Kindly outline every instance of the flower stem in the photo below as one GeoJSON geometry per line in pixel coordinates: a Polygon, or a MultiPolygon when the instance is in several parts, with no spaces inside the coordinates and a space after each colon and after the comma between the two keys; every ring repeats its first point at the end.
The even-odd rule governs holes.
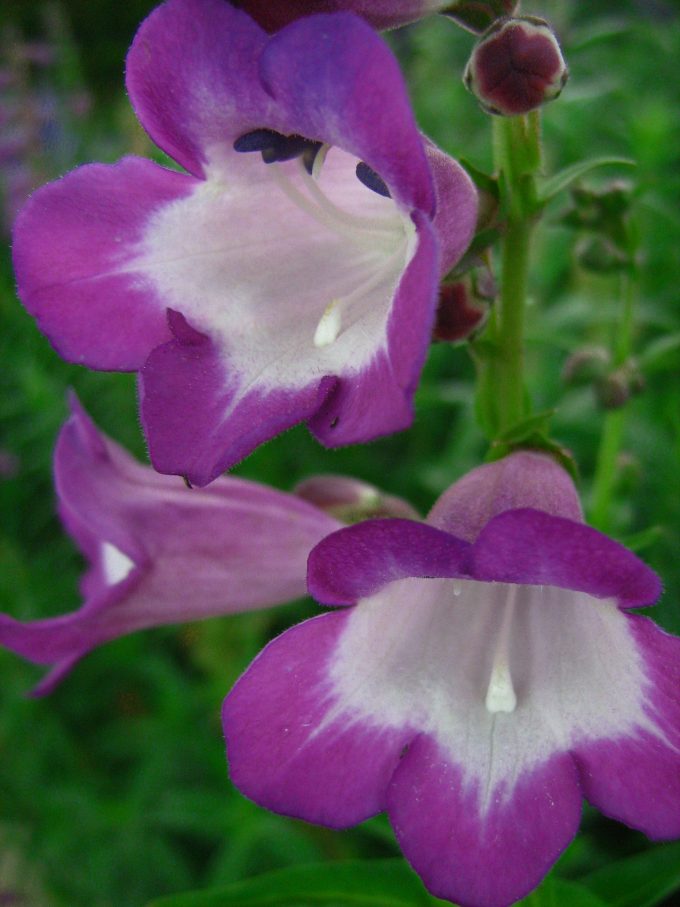
{"type": "Polygon", "coordinates": [[[510,118],[498,117],[493,118],[493,141],[495,165],[499,180],[506,224],[501,246],[501,291],[485,339],[490,341],[492,352],[479,360],[478,411],[486,415],[485,431],[494,439],[528,415],[524,376],[524,329],[531,236],[537,210],[535,176],[541,165],[539,113],[532,114],[510,118]]]}

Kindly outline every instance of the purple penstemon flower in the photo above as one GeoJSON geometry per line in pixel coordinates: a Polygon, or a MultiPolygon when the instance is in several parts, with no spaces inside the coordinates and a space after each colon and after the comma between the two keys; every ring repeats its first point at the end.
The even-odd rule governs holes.
{"type": "Polygon", "coordinates": [[[321,603],[342,607],[294,627],[272,642],[246,671],[225,701],[223,714],[231,776],[237,787],[258,803],[285,814],[339,829],[386,810],[404,853],[432,892],[466,907],[506,907],[536,886],[578,830],[583,797],[606,814],[659,839],[680,837],[680,641],[628,609],[653,603],[661,593],[658,577],[627,549],[583,523],[577,495],[568,475],[546,455],[522,451],[472,471],[442,496],[425,523],[400,519],[370,521],[340,530],[323,540],[309,556],[308,588],[321,603]]]}
{"type": "Polygon", "coordinates": [[[142,418],[153,464],[160,472],[186,475],[193,484],[204,485],[273,435],[302,420],[328,446],[364,441],[407,426],[412,418],[412,398],[429,343],[439,279],[463,253],[475,226],[476,192],[462,169],[418,133],[398,65],[381,38],[362,20],[348,13],[302,19],[270,38],[246,14],[222,0],[169,0],[143,22],[127,58],[127,89],[141,121],[155,142],[189,172],[180,173],[134,157],[112,165],[87,165],[34,193],[15,229],[14,256],[20,297],[63,357],[96,369],[139,370],[142,418]]]}
{"type": "MultiPolygon", "coordinates": [[[[54,464],[55,482],[61,519],[89,562],[80,585],[85,602],[78,611],[58,617],[22,622],[0,613],[0,644],[31,661],[53,667],[34,691],[34,696],[48,694],[84,655],[102,643],[138,630],[161,625],[197,620],[289,602],[306,594],[306,560],[314,544],[344,524],[302,498],[234,477],[219,478],[209,489],[187,489],[179,479],[161,475],[135,461],[124,449],[100,433],[74,398],[72,415],[63,427],[56,447],[54,464]]],[[[361,486],[365,495],[371,487],[361,486]]]]}

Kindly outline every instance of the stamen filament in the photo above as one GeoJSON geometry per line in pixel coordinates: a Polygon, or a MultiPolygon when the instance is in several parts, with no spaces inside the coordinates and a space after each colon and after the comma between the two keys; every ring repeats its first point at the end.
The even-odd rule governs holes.
{"type": "Polygon", "coordinates": [[[315,179],[310,176],[302,165],[301,170],[305,184],[320,208],[330,216],[356,229],[366,229],[372,232],[377,230],[392,233],[397,232],[399,221],[393,217],[377,218],[370,218],[352,214],[336,206],[321,189],[315,179]]]}
{"type": "Polygon", "coordinates": [[[399,246],[381,265],[377,271],[359,285],[347,295],[333,299],[326,307],[316,327],[313,343],[317,347],[323,347],[329,345],[335,341],[341,332],[342,316],[342,311],[354,302],[372,291],[382,283],[389,274],[395,272],[395,261],[406,254],[404,247],[399,246]]]}
{"type": "Polygon", "coordinates": [[[513,583],[510,588],[507,601],[504,607],[502,621],[494,653],[492,669],[485,700],[486,710],[493,714],[501,712],[506,713],[511,713],[516,709],[517,699],[512,680],[509,663],[510,650],[510,632],[519,586],[513,583]]]}

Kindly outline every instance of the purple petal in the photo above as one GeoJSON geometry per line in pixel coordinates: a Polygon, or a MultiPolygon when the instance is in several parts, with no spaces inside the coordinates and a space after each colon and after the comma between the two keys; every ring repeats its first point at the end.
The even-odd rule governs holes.
{"type": "Polygon", "coordinates": [[[353,716],[335,712],[328,686],[328,666],[346,623],[345,613],[325,614],[293,628],[268,645],[235,686],[224,702],[223,717],[231,780],[248,798],[277,812],[336,828],[351,826],[384,809],[384,791],[398,761],[401,749],[411,734],[405,729],[388,730],[354,721],[353,716]]]}
{"type": "Polygon", "coordinates": [[[680,837],[680,639],[668,635],[646,617],[627,615],[630,626],[640,652],[648,682],[646,693],[648,722],[641,722],[635,732],[583,745],[574,750],[585,796],[590,802],[607,815],[642,831],[651,839],[667,839],[680,837]]]}
{"type": "Polygon", "coordinates": [[[244,9],[264,27],[269,31],[274,31],[302,16],[323,12],[350,11],[360,15],[373,26],[380,29],[392,28],[412,22],[424,16],[435,12],[450,4],[450,0],[287,0],[283,3],[270,0],[238,0],[237,5],[244,9]]]}
{"type": "Polygon", "coordinates": [[[351,604],[376,592],[388,583],[408,577],[452,577],[460,575],[460,568],[469,546],[447,533],[416,521],[397,519],[368,521],[344,528],[326,538],[310,554],[308,565],[308,585],[310,593],[324,604],[333,605],[351,604]]]}
{"type": "Polygon", "coordinates": [[[57,665],[42,693],[53,686],[79,657],[103,642],[146,627],[196,620],[285,602],[305,595],[305,571],[308,552],[318,541],[341,524],[301,499],[249,482],[228,477],[214,483],[209,490],[188,489],[180,482],[138,464],[113,442],[99,434],[77,403],[59,438],[55,459],[56,485],[67,528],[73,532],[92,563],[83,586],[88,596],[81,610],[59,617],[25,623],[0,615],[0,643],[34,662],[57,665]]]}
{"type": "Polygon", "coordinates": [[[25,205],[14,227],[14,261],[20,298],[63,358],[99,369],[132,370],[140,367],[151,349],[169,338],[163,303],[134,264],[138,246],[148,222],[156,210],[190,194],[196,185],[192,179],[141,159],[127,158],[115,165],[87,165],[38,190],[25,205]]]}
{"type": "Polygon", "coordinates": [[[470,542],[474,541],[484,526],[495,516],[508,510],[523,508],[531,508],[582,523],[582,511],[577,491],[568,473],[551,456],[529,451],[517,451],[500,460],[477,467],[462,477],[441,495],[428,516],[428,522],[470,542]]]}
{"type": "Polygon", "coordinates": [[[128,55],[126,70],[127,89],[139,118],[152,138],[162,149],[196,176],[204,176],[211,158],[232,154],[233,140],[252,129],[266,125],[276,129],[277,123],[269,121],[268,112],[273,106],[260,84],[257,66],[258,56],[267,40],[266,34],[246,15],[222,0],[170,0],[153,11],[140,27],[128,55]]]}
{"type": "Polygon", "coordinates": [[[503,512],[492,519],[481,532],[471,550],[466,568],[475,579],[514,583],[548,585],[585,592],[596,597],[615,597],[622,608],[638,607],[654,603],[661,595],[661,584],[657,575],[629,550],[591,527],[536,510],[521,509],[503,512]]]}
{"type": "Polygon", "coordinates": [[[485,792],[467,782],[463,773],[430,737],[422,736],[411,745],[396,771],[388,792],[388,812],[404,854],[434,895],[456,902],[461,907],[505,907],[524,896],[538,884],[577,832],[581,814],[581,796],[573,761],[567,756],[557,756],[523,774],[505,789],[497,789],[482,808],[485,792]]]}
{"type": "Polygon", "coordinates": [[[371,28],[354,16],[339,13],[300,19],[271,38],[261,58],[261,74],[265,86],[281,108],[285,109],[294,132],[339,146],[364,161],[381,177],[398,203],[408,208],[434,214],[435,194],[422,141],[418,132],[399,65],[387,46],[371,28]]]}
{"type": "Polygon", "coordinates": [[[474,184],[464,169],[454,160],[430,142],[426,140],[425,149],[434,182],[436,198],[436,213],[433,224],[441,246],[441,274],[446,275],[460,259],[474,236],[477,220],[477,192],[474,184]]]}
{"type": "Polygon", "coordinates": [[[328,377],[297,390],[250,391],[242,395],[235,376],[227,374],[221,355],[208,337],[192,330],[180,313],[170,313],[170,323],[175,335],[174,340],[154,350],[141,373],[142,418],[149,444],[151,459],[156,469],[163,473],[185,475],[193,485],[205,486],[226,469],[234,465],[259,444],[311,415],[334,386],[334,379],[328,377]]]}

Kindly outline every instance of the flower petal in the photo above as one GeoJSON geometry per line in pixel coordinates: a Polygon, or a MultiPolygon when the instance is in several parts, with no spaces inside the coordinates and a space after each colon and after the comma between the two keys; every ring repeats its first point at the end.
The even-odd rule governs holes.
{"type": "Polygon", "coordinates": [[[98,369],[135,370],[142,365],[151,348],[169,338],[163,303],[133,262],[148,220],[157,209],[190,195],[196,183],[193,179],[138,158],[126,158],[115,165],[86,165],[35,192],[21,211],[14,228],[14,260],[19,294],[24,304],[63,358],[98,369]]]}
{"type": "Polygon", "coordinates": [[[273,3],[269,0],[239,0],[235,5],[244,9],[264,27],[269,31],[276,30],[300,17],[315,13],[347,10],[360,15],[376,28],[385,29],[403,25],[435,12],[450,4],[450,0],[288,0],[284,3],[273,3]]]}
{"type": "Polygon", "coordinates": [[[467,544],[438,529],[416,521],[392,518],[381,520],[371,520],[341,529],[326,538],[311,552],[308,563],[308,586],[311,594],[326,605],[342,605],[351,604],[380,590],[387,584],[405,577],[432,576],[460,576],[460,567],[468,548],[467,544]]]}
{"type": "Polygon", "coordinates": [[[346,622],[344,613],[325,614],[294,627],[268,645],[234,687],[224,702],[223,717],[231,780],[248,797],[277,812],[336,828],[348,827],[375,814],[384,807],[384,792],[410,732],[402,730],[385,730],[354,721],[353,716],[335,712],[328,688],[328,665],[346,622]]]}
{"type": "Polygon", "coordinates": [[[462,256],[473,238],[477,222],[477,191],[473,182],[464,169],[453,159],[438,148],[430,141],[426,141],[425,150],[434,182],[436,198],[436,213],[433,224],[441,245],[441,274],[446,275],[462,256]]]}
{"type": "Polygon", "coordinates": [[[517,451],[502,459],[477,467],[455,482],[437,501],[428,516],[428,522],[470,542],[475,540],[486,523],[499,514],[512,509],[531,508],[582,523],[582,510],[574,483],[566,471],[550,456],[530,451],[517,451]]]}
{"type": "Polygon", "coordinates": [[[179,313],[171,312],[169,320],[175,336],[174,340],[154,350],[141,373],[140,393],[143,422],[153,464],[159,472],[186,476],[193,485],[205,486],[264,441],[310,416],[333,388],[336,379],[328,377],[293,390],[254,387],[242,393],[237,376],[229,373],[221,355],[209,338],[193,330],[179,313]]]}
{"type": "Polygon", "coordinates": [[[126,84],[134,108],[141,122],[156,143],[190,172],[203,177],[213,158],[234,153],[232,147],[236,138],[252,129],[266,125],[276,129],[276,123],[267,119],[273,104],[261,87],[256,61],[267,39],[266,35],[247,15],[221,0],[170,0],[154,10],[141,25],[128,54],[126,69],[126,84]]]}
{"type": "Polygon", "coordinates": [[[422,141],[411,109],[405,84],[399,65],[387,46],[371,28],[353,15],[340,13],[300,19],[270,39],[262,55],[260,66],[264,85],[287,115],[294,132],[341,147],[362,160],[383,179],[398,204],[434,215],[435,194],[422,141]]]}
{"type": "Polygon", "coordinates": [[[661,594],[661,584],[657,575],[629,550],[591,527],[529,508],[503,512],[491,519],[481,532],[471,550],[467,569],[476,579],[502,582],[542,584],[582,591],[597,597],[615,597],[622,608],[638,607],[654,603],[661,594]]]}
{"type": "Polygon", "coordinates": [[[521,775],[509,789],[497,789],[485,809],[480,809],[480,790],[466,782],[465,774],[430,736],[422,736],[411,745],[397,768],[388,792],[388,813],[404,854],[432,893],[465,907],[506,907],[524,896],[537,885],[575,835],[580,821],[582,800],[575,768],[568,755],[557,756],[521,775]]]}
{"type": "Polygon", "coordinates": [[[648,619],[637,615],[626,615],[642,658],[647,682],[643,691],[647,703],[646,710],[651,723],[637,728],[627,735],[617,735],[579,747],[574,751],[584,792],[588,800],[605,814],[642,831],[653,840],[680,837],[680,640],[665,633],[648,619]]]}

